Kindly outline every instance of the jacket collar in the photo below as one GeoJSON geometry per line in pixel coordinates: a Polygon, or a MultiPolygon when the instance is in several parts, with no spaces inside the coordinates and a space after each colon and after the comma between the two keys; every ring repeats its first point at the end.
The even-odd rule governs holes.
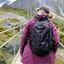
{"type": "Polygon", "coordinates": [[[47,16],[40,15],[36,15],[35,18],[37,18],[39,20],[48,20],[47,16]]]}

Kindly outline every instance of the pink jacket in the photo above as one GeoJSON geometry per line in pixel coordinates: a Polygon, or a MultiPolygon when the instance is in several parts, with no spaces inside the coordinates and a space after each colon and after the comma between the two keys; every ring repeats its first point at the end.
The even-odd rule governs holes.
{"type": "Polygon", "coordinates": [[[54,64],[55,59],[55,55],[59,42],[60,38],[59,40],[59,37],[56,26],[51,22],[50,21],[50,25],[54,25],[52,26],[53,32],[53,33],[55,40],[53,47],[53,49],[49,54],[49,55],[42,57],[37,56],[34,54],[32,52],[29,46],[29,41],[27,41],[27,45],[24,47],[24,51],[22,53],[23,46],[26,38],[30,29],[31,25],[32,25],[36,22],[35,21],[33,18],[29,20],[26,24],[23,31],[20,45],[20,52],[22,59],[20,60],[24,63],[22,64],[54,64]]]}

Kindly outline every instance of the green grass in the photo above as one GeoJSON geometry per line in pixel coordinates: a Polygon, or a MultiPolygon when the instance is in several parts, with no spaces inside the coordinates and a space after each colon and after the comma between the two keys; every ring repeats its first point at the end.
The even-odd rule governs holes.
{"type": "Polygon", "coordinates": [[[27,18],[31,16],[30,14],[32,14],[30,12],[24,9],[13,8],[7,5],[4,5],[4,6],[0,8],[0,11],[9,12],[11,12],[17,14],[21,16],[23,16],[27,18]],[[28,16],[27,14],[28,12],[28,16]]]}
{"type": "MultiPolygon", "coordinates": [[[[14,36],[13,31],[10,31],[6,32],[0,35],[0,45],[1,45],[12,37],[14,36]]],[[[15,30],[15,34],[17,34],[19,32],[19,28],[16,28],[15,30]]]]}
{"type": "Polygon", "coordinates": [[[64,62],[61,58],[57,56],[56,61],[55,59],[55,64],[64,64],[64,62]]]}
{"type": "Polygon", "coordinates": [[[13,40],[17,42],[15,42],[11,41],[13,42],[6,45],[10,45],[5,47],[4,47],[0,49],[0,64],[10,64],[12,63],[14,57],[14,43],[16,43],[16,47],[15,46],[16,50],[15,54],[16,52],[17,54],[18,49],[17,49],[19,46],[18,47],[19,41],[19,37],[21,36],[17,36],[16,39],[17,40],[13,40]],[[4,63],[4,62],[5,62],[6,63],[4,63]]]}
{"type": "Polygon", "coordinates": [[[7,29],[5,28],[0,26],[0,32],[5,31],[7,29]]]}
{"type": "Polygon", "coordinates": [[[1,45],[5,42],[14,35],[13,34],[10,30],[10,32],[6,32],[6,33],[0,35],[0,45],[1,45]]]}
{"type": "MultiPolygon", "coordinates": [[[[64,64],[63,58],[61,56],[57,55],[56,56],[55,64],[64,64]]],[[[63,54],[64,49],[62,48],[58,48],[57,53],[57,54],[62,52],[63,54]]]]}
{"type": "Polygon", "coordinates": [[[0,20],[0,25],[4,23],[6,21],[0,20]]]}
{"type": "Polygon", "coordinates": [[[9,53],[5,50],[5,51],[2,49],[0,49],[0,64],[11,64],[13,55],[9,53]]]}
{"type": "MultiPolygon", "coordinates": [[[[60,31],[64,33],[64,19],[61,19],[56,17],[56,18],[51,19],[53,20],[53,22],[60,31]]],[[[59,33],[60,35],[60,40],[63,45],[64,45],[64,35],[63,35],[59,33]]]]}
{"type": "Polygon", "coordinates": [[[8,18],[2,21],[4,22],[9,21],[10,22],[17,23],[15,22],[20,22],[19,19],[13,18],[8,18]]]}

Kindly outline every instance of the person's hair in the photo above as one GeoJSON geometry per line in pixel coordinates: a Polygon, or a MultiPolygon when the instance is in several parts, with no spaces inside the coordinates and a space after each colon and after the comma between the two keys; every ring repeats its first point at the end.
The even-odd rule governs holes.
{"type": "Polygon", "coordinates": [[[50,12],[49,8],[45,7],[41,7],[37,9],[37,11],[42,10],[46,13],[48,18],[52,18],[53,14],[50,12]]]}

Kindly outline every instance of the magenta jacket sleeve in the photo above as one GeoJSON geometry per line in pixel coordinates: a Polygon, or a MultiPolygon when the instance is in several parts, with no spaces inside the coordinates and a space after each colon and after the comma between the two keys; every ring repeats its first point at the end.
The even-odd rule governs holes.
{"type": "Polygon", "coordinates": [[[55,42],[53,44],[53,52],[56,53],[60,40],[60,39],[57,28],[56,27],[52,22],[52,26],[54,27],[52,27],[54,40],[55,42]]]}
{"type": "Polygon", "coordinates": [[[22,56],[23,50],[24,47],[23,47],[25,43],[25,41],[28,35],[30,28],[32,21],[32,19],[30,19],[25,25],[23,29],[21,38],[20,45],[20,53],[22,56]]]}
{"type": "Polygon", "coordinates": [[[25,41],[27,37],[29,30],[30,25],[29,24],[29,20],[25,25],[23,29],[21,38],[20,45],[20,53],[22,56],[23,50],[24,47],[23,47],[25,43],[25,41]]]}

